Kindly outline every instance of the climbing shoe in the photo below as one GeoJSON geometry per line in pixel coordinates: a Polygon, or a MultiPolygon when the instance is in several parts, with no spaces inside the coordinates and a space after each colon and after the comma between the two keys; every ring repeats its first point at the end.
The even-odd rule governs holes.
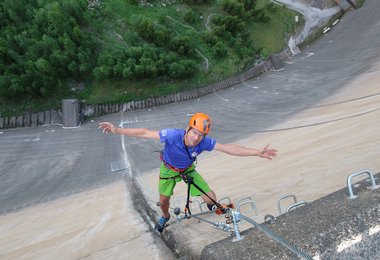
{"type": "Polygon", "coordinates": [[[208,209],[211,211],[215,210],[214,209],[214,206],[216,205],[212,204],[206,204],[208,209]]]}
{"type": "Polygon", "coordinates": [[[165,224],[169,221],[170,217],[166,218],[162,216],[158,219],[158,220],[155,226],[155,229],[161,233],[165,227],[165,224]]]}

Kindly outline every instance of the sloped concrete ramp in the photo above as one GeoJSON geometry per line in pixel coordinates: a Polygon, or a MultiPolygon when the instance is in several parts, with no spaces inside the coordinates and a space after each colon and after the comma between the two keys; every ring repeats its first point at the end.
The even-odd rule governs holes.
{"type": "MultiPolygon", "coordinates": [[[[5,130],[0,132],[0,259],[80,258],[102,259],[107,258],[129,258],[170,259],[169,251],[160,245],[161,240],[150,231],[133,205],[133,198],[125,187],[125,176],[131,173],[138,179],[148,202],[160,214],[154,203],[157,199],[157,168],[159,164],[156,151],[162,146],[150,140],[140,140],[102,134],[97,128],[98,121],[127,122],[124,127],[145,127],[153,129],[168,127],[184,127],[189,115],[200,110],[209,113],[214,121],[213,136],[221,143],[232,142],[253,147],[261,147],[269,143],[280,151],[277,159],[270,162],[255,158],[230,157],[216,152],[202,155],[198,162],[198,168],[220,198],[228,196],[234,201],[244,196],[251,196],[256,202],[260,213],[254,219],[261,223],[266,213],[277,215],[276,198],[293,192],[300,200],[313,201],[343,188],[348,174],[366,168],[378,173],[380,167],[379,122],[380,42],[380,0],[367,0],[363,8],[346,14],[341,22],[317,42],[287,62],[283,70],[270,72],[257,79],[248,81],[238,86],[194,100],[129,113],[123,116],[118,114],[96,119],[93,124],[88,123],[77,129],[64,130],[59,125],[25,129],[5,130]],[[118,163],[127,157],[129,164],[118,163]]],[[[174,219],[167,231],[188,254],[183,257],[199,259],[205,246],[225,238],[225,234],[192,219],[177,226],[174,219]]],[[[186,192],[186,186],[179,185],[172,203],[184,206],[180,199],[186,192]]],[[[245,209],[242,213],[252,214],[245,209]]],[[[295,245],[303,245],[293,240],[295,245]]]]}

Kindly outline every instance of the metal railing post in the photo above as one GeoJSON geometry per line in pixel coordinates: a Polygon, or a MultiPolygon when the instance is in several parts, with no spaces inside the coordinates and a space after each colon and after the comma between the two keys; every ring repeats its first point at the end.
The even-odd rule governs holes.
{"type": "Polygon", "coordinates": [[[297,199],[295,195],[291,194],[287,195],[285,195],[281,197],[277,200],[277,205],[279,213],[279,215],[283,214],[281,206],[281,200],[291,197],[293,198],[295,204],[296,202],[297,204],[297,199]]]}
{"type": "Polygon", "coordinates": [[[363,174],[367,174],[370,178],[372,186],[371,187],[372,190],[379,188],[380,186],[376,184],[374,177],[371,171],[369,170],[362,170],[362,171],[354,173],[349,176],[348,175],[347,181],[347,185],[349,192],[350,196],[349,197],[350,199],[354,199],[357,198],[357,195],[354,195],[352,185],[352,178],[363,174]]]}

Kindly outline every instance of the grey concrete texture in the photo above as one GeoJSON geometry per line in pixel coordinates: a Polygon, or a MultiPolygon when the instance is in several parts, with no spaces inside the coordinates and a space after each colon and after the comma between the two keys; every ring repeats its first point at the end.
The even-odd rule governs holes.
{"type": "Polygon", "coordinates": [[[76,129],[64,129],[60,126],[53,125],[30,128],[20,128],[4,130],[0,136],[0,214],[75,193],[91,188],[107,184],[122,178],[122,174],[117,172],[111,173],[110,164],[115,161],[121,160],[119,138],[115,136],[104,136],[97,128],[97,124],[88,124],[76,129]]]}
{"type": "MultiPolygon", "coordinates": [[[[354,189],[358,197],[350,200],[347,187],[343,189],[279,216],[274,224],[261,224],[278,236],[310,256],[320,259],[377,259],[380,255],[380,235],[378,231],[380,223],[380,188],[374,190],[370,189],[371,183],[366,179],[356,184],[354,189]]],[[[202,252],[201,259],[293,259],[298,258],[296,254],[292,252],[259,229],[255,227],[241,233],[244,237],[241,241],[231,242],[231,238],[226,239],[206,246],[202,252]]],[[[379,182],[380,172],[375,177],[379,182]]]]}
{"type": "MultiPolygon", "coordinates": [[[[273,125],[286,119],[299,111],[312,107],[320,100],[332,94],[339,89],[352,78],[370,69],[380,54],[380,29],[377,11],[380,7],[380,1],[367,0],[362,8],[345,14],[341,22],[333,28],[329,34],[323,37],[300,54],[285,62],[284,69],[279,71],[270,71],[255,79],[248,80],[243,83],[209,95],[195,99],[141,111],[132,111],[124,114],[125,127],[144,127],[154,129],[159,129],[169,127],[185,127],[187,119],[187,114],[205,110],[213,119],[213,131],[211,135],[222,143],[231,142],[241,139],[256,132],[264,132],[273,125]]],[[[157,167],[157,156],[152,151],[162,148],[154,142],[131,139],[126,139],[126,145],[134,150],[130,157],[135,172],[140,173],[151,170],[157,167]]]]}
{"type": "MultiPolygon", "coordinates": [[[[285,64],[284,70],[270,72],[257,79],[247,81],[239,85],[196,99],[143,110],[97,118],[95,124],[87,123],[76,129],[63,129],[59,126],[50,125],[37,128],[13,129],[6,129],[0,133],[0,214],[85,190],[121,179],[125,173],[111,171],[110,163],[122,160],[120,137],[111,135],[103,135],[97,128],[98,121],[125,122],[124,126],[158,129],[165,127],[185,127],[187,114],[199,111],[208,111],[215,123],[212,135],[222,143],[238,140],[254,133],[266,131],[271,126],[287,118],[300,110],[311,107],[321,99],[332,94],[355,76],[369,70],[380,54],[380,31],[378,11],[380,7],[380,0],[367,0],[363,8],[346,14],[343,19],[330,33],[285,64]]],[[[155,151],[162,147],[151,140],[137,140],[129,137],[125,141],[133,174],[144,174],[145,171],[157,168],[159,164],[155,151]]],[[[38,120],[37,116],[29,118],[37,125],[38,120]]],[[[174,240],[176,234],[170,234],[174,240]]]]}

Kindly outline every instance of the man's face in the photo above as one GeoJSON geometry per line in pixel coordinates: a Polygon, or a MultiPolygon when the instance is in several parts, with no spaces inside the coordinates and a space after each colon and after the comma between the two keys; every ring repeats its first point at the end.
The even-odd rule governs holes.
{"type": "Polygon", "coordinates": [[[193,128],[191,128],[185,136],[185,137],[187,140],[187,144],[190,146],[195,146],[201,142],[205,135],[199,131],[193,128]]]}

